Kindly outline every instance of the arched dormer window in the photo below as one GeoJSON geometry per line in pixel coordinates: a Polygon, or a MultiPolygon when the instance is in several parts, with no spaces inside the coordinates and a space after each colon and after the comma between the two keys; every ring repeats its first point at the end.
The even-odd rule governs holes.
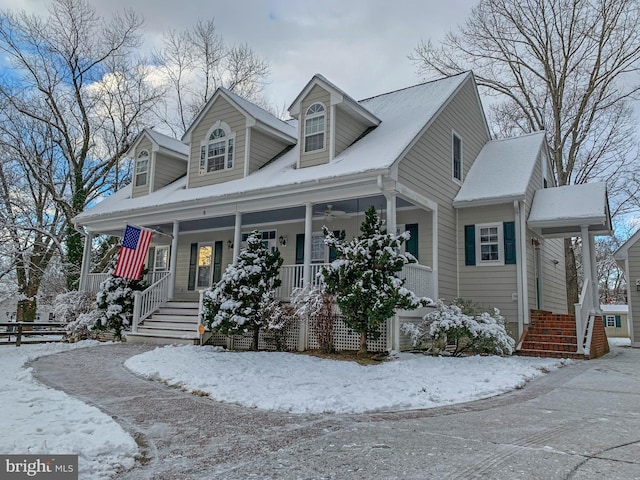
{"type": "Polygon", "coordinates": [[[320,103],[314,103],[306,110],[304,128],[304,152],[306,153],[325,149],[325,134],[326,122],[325,107],[320,103]]]}
{"type": "Polygon", "coordinates": [[[217,122],[208,133],[201,145],[200,166],[199,171],[200,175],[206,174],[212,172],[233,168],[235,135],[231,132],[227,124],[223,122],[217,122]]]}
{"type": "Polygon", "coordinates": [[[138,155],[136,159],[135,166],[135,187],[146,185],[148,180],[149,156],[149,152],[146,150],[142,150],[138,155]]]}

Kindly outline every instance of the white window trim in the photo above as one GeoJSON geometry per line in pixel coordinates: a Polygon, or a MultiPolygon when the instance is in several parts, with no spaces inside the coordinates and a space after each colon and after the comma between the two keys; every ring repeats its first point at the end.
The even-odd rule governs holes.
{"type": "Polygon", "coordinates": [[[236,140],[236,133],[231,131],[230,127],[225,122],[217,121],[209,130],[203,139],[200,143],[200,147],[198,151],[198,172],[199,176],[217,174],[215,173],[232,170],[235,167],[237,155],[236,140]],[[208,153],[208,147],[210,143],[217,143],[209,140],[212,133],[218,129],[222,129],[225,134],[224,138],[226,143],[225,147],[224,168],[222,169],[207,171],[208,153]],[[233,155],[231,159],[231,166],[229,166],[229,141],[233,141],[233,155]],[[202,160],[202,150],[203,146],[205,150],[205,158],[202,160]],[[204,162],[204,169],[203,166],[203,160],[204,162]]]}
{"type": "Polygon", "coordinates": [[[616,328],[615,317],[615,315],[606,315],[606,327],[609,328],[616,328]],[[611,319],[612,321],[612,325],[609,325],[609,320],[611,319]]]}
{"type": "Polygon", "coordinates": [[[476,266],[489,266],[504,265],[505,260],[504,243],[504,231],[502,222],[492,222],[494,223],[475,224],[475,240],[476,262],[476,266]],[[482,260],[481,244],[481,229],[486,228],[492,228],[497,226],[498,260],[482,260]]]}
{"type": "Polygon", "coordinates": [[[139,152],[137,156],[135,161],[135,165],[134,186],[139,187],[147,186],[149,183],[150,167],[150,163],[151,157],[149,151],[145,149],[139,152]],[[139,172],[139,163],[144,160],[146,161],[146,170],[143,172],[139,172]],[[143,174],[146,175],[144,183],[138,183],[138,177],[143,174]],[[146,152],[146,156],[144,158],[140,158],[145,154],[146,152]]]}
{"type": "Polygon", "coordinates": [[[169,271],[170,265],[170,246],[168,245],[160,245],[155,247],[155,249],[153,261],[153,271],[165,271],[169,271]],[[166,250],[166,268],[162,270],[157,269],[157,256],[159,251],[164,251],[162,250],[166,250]]]}
{"type": "Polygon", "coordinates": [[[452,130],[451,141],[452,139],[451,160],[451,170],[452,180],[457,184],[462,185],[464,178],[464,143],[462,138],[457,132],[452,130]],[[455,169],[454,150],[455,152],[454,139],[457,138],[460,142],[460,179],[455,177],[455,169]]]}
{"type": "Polygon", "coordinates": [[[328,120],[327,109],[325,105],[321,102],[314,102],[305,109],[305,114],[302,123],[302,145],[303,154],[313,154],[322,152],[326,151],[327,147],[327,124],[328,120]],[[321,149],[317,149],[308,151],[306,149],[306,139],[308,136],[317,135],[319,132],[307,135],[306,128],[306,121],[309,119],[317,118],[321,116],[325,117],[324,118],[323,139],[323,146],[321,149]],[[315,105],[320,105],[324,110],[320,113],[307,114],[308,110],[315,105]]]}

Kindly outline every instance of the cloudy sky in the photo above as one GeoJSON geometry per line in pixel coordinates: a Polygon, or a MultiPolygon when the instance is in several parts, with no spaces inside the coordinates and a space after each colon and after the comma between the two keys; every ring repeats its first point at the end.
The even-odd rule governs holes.
{"type": "MultiPolygon", "coordinates": [[[[145,47],[149,49],[158,42],[163,32],[170,28],[179,29],[191,26],[200,18],[207,19],[214,17],[219,32],[228,43],[247,43],[258,53],[270,62],[272,72],[266,93],[272,103],[280,108],[285,103],[287,108],[314,73],[320,73],[355,98],[359,99],[419,83],[414,67],[407,57],[422,39],[438,39],[464,19],[476,0],[396,0],[392,2],[379,0],[103,0],[89,0],[101,15],[107,16],[118,10],[129,7],[145,17],[145,47]]],[[[36,12],[44,10],[48,2],[44,0],[0,0],[0,8],[36,12]]]]}

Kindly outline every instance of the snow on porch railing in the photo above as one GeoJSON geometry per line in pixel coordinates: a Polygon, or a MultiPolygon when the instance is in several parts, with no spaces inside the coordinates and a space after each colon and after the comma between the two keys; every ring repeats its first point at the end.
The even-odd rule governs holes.
{"type": "MultiPolygon", "coordinates": [[[[420,296],[425,296],[434,299],[433,273],[431,267],[417,264],[406,264],[400,273],[399,277],[405,279],[405,287],[420,296]]],[[[276,291],[276,298],[283,299],[289,299],[294,289],[298,287],[303,287],[303,271],[304,267],[301,263],[297,265],[286,265],[280,268],[280,273],[281,285],[276,291]]],[[[326,263],[311,264],[311,281],[312,285],[318,285],[321,283],[318,274],[326,263]]]]}
{"type": "Polygon", "coordinates": [[[138,325],[154,312],[159,306],[168,300],[168,291],[171,275],[167,272],[163,272],[165,275],[142,292],[138,291],[134,292],[134,303],[132,327],[132,333],[136,333],[138,325]]]}

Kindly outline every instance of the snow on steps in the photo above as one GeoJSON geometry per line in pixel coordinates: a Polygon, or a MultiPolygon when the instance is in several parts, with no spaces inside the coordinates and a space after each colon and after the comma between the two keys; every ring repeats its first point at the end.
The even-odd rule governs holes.
{"type": "Polygon", "coordinates": [[[147,319],[138,326],[138,330],[136,334],[130,333],[127,336],[127,342],[136,343],[165,344],[187,344],[191,345],[200,343],[200,337],[198,331],[198,302],[181,302],[171,301],[162,306],[147,319]]]}

